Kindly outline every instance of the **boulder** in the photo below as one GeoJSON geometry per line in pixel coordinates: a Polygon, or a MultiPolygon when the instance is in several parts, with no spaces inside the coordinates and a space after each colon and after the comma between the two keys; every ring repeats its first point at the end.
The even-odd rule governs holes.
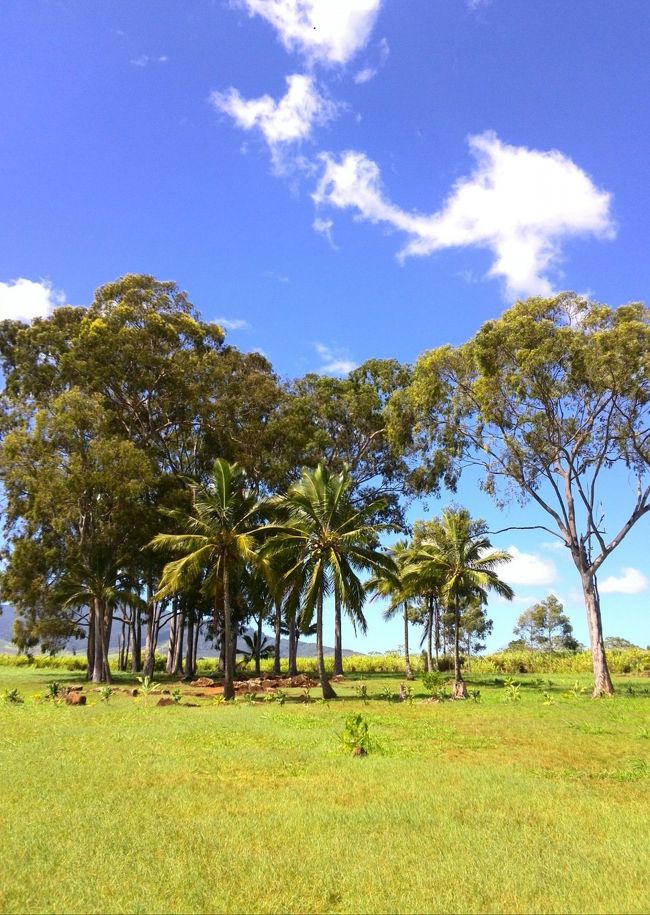
{"type": "Polygon", "coordinates": [[[213,687],[216,685],[214,680],[210,678],[206,677],[201,677],[191,682],[192,686],[205,688],[208,687],[213,687]]]}
{"type": "Polygon", "coordinates": [[[170,706],[174,704],[171,698],[172,697],[162,696],[155,705],[160,706],[170,706]]]}
{"type": "Polygon", "coordinates": [[[67,705],[86,705],[86,696],[79,692],[70,692],[65,696],[65,701],[67,705]]]}
{"type": "Polygon", "coordinates": [[[79,685],[69,685],[65,687],[65,691],[67,694],[72,693],[79,693],[83,691],[83,686],[79,685]]]}
{"type": "Polygon", "coordinates": [[[138,688],[133,688],[129,690],[128,691],[129,695],[133,697],[135,697],[139,696],[140,692],[138,688]]]}

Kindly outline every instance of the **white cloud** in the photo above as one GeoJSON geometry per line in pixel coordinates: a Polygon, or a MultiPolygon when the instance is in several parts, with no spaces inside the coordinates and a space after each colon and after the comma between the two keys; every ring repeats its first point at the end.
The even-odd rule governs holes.
{"type": "Polygon", "coordinates": [[[354,82],[359,85],[368,82],[375,77],[378,72],[376,68],[370,67],[366,67],[356,73],[354,77],[354,82]]]}
{"type": "Polygon", "coordinates": [[[317,370],[318,374],[323,374],[336,375],[347,374],[356,368],[356,364],[348,359],[345,354],[339,350],[333,350],[323,344],[316,343],[315,348],[322,360],[322,364],[317,370]]]}
{"type": "Polygon", "coordinates": [[[382,38],[377,45],[379,52],[379,61],[377,65],[373,66],[368,66],[358,71],[354,76],[354,82],[358,85],[366,83],[376,76],[380,68],[384,66],[390,53],[390,49],[386,38],[382,38]]]}
{"type": "Polygon", "coordinates": [[[35,318],[48,316],[54,308],[65,303],[65,293],[60,290],[55,290],[49,281],[35,282],[22,277],[8,283],[0,282],[0,319],[9,319],[30,321],[35,318]]]}
{"type": "Polygon", "coordinates": [[[472,246],[489,249],[495,257],[488,275],[504,279],[508,296],[550,294],[553,287],[546,274],[557,264],[561,254],[561,240],[570,236],[591,235],[601,238],[612,238],[616,232],[610,215],[611,196],[595,186],[587,174],[558,150],[540,151],[503,144],[492,131],[468,138],[470,149],[477,166],[470,175],[457,181],[440,210],[429,215],[404,211],[385,198],[378,165],[360,152],[347,151],[338,159],[327,153],[322,155],[323,173],[313,197],[317,204],[357,210],[357,219],[386,223],[406,234],[409,238],[399,257],[426,255],[447,248],[472,246]]]}
{"type": "Polygon", "coordinates": [[[251,16],[260,15],[275,28],[287,51],[297,51],[305,56],[309,62],[329,64],[344,64],[366,45],[380,9],[382,0],[235,0],[235,5],[245,8],[251,16]]]}
{"type": "Polygon", "coordinates": [[[215,323],[229,331],[246,330],[251,328],[249,322],[243,319],[236,319],[238,318],[231,319],[223,317],[215,317],[215,323]]]}
{"type": "Polygon", "coordinates": [[[334,118],[338,110],[338,105],[319,94],[313,77],[294,73],[286,78],[288,88],[286,94],[277,102],[269,95],[247,100],[242,98],[236,89],[231,88],[226,92],[213,92],[209,98],[213,105],[233,118],[239,127],[245,130],[260,129],[276,161],[281,147],[287,144],[298,143],[309,138],[314,126],[320,126],[334,118]]]}
{"type": "Polygon", "coordinates": [[[332,230],[334,224],[332,220],[320,217],[316,217],[312,224],[312,228],[326,239],[330,246],[334,250],[338,250],[338,249],[333,239],[332,230]]]}
{"type": "Polygon", "coordinates": [[[598,584],[598,588],[601,594],[619,594],[634,595],[639,594],[646,590],[650,587],[650,581],[643,573],[636,569],[631,567],[623,568],[619,576],[610,576],[598,584]]]}
{"type": "Polygon", "coordinates": [[[286,275],[279,273],[275,271],[264,271],[262,274],[263,277],[285,285],[291,282],[290,278],[286,275]]]}
{"type": "Polygon", "coordinates": [[[129,61],[131,65],[142,68],[146,67],[151,63],[157,63],[162,64],[168,62],[169,59],[167,55],[161,55],[156,58],[153,58],[145,54],[143,54],[135,58],[133,58],[129,61]]]}
{"type": "Polygon", "coordinates": [[[553,562],[538,555],[521,551],[515,546],[510,546],[507,551],[511,554],[512,560],[501,567],[500,576],[509,583],[530,586],[551,585],[557,578],[557,570],[553,562]]]}

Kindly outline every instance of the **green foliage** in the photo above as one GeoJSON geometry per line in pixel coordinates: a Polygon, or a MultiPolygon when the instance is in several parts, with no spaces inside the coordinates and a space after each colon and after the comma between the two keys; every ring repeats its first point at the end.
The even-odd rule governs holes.
{"type": "Polygon", "coordinates": [[[521,684],[515,681],[511,678],[506,678],[504,682],[505,696],[503,701],[514,702],[519,702],[521,698],[520,688],[521,690],[521,684]]]}
{"type": "Polygon", "coordinates": [[[24,700],[17,688],[3,690],[0,694],[0,701],[8,705],[24,703],[24,700]]]}
{"type": "Polygon", "coordinates": [[[179,704],[182,698],[182,691],[178,688],[176,688],[171,691],[171,697],[174,704],[179,704]]]}
{"type": "Polygon", "coordinates": [[[154,682],[152,678],[145,675],[144,677],[137,677],[138,684],[140,684],[139,689],[142,695],[144,703],[147,704],[149,697],[154,693],[160,689],[160,684],[154,682]]]}
{"type": "Polygon", "coordinates": [[[369,725],[366,719],[360,713],[346,717],[345,724],[341,737],[341,747],[343,751],[357,755],[366,755],[372,750],[374,745],[369,732],[369,725]]]}
{"type": "Polygon", "coordinates": [[[101,687],[99,691],[100,698],[104,703],[108,704],[109,701],[114,693],[114,689],[107,685],[101,687]]]}
{"type": "Polygon", "coordinates": [[[61,687],[59,681],[50,681],[46,686],[45,698],[51,700],[55,700],[60,697],[61,687]]]}
{"type": "Polygon", "coordinates": [[[423,685],[427,692],[432,694],[441,686],[442,680],[439,671],[431,671],[429,672],[425,672],[422,678],[423,685]]]}
{"type": "Polygon", "coordinates": [[[355,691],[362,702],[367,705],[369,701],[369,696],[367,684],[362,683],[355,687],[355,691]]]}
{"type": "Polygon", "coordinates": [[[385,686],[380,690],[379,695],[381,699],[388,702],[392,702],[398,698],[398,697],[390,686],[385,686]]]}

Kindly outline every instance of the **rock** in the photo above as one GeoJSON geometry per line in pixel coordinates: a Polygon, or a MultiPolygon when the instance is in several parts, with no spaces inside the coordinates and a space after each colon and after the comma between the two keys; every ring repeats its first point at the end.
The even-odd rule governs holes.
{"type": "Polygon", "coordinates": [[[66,695],[65,700],[67,705],[86,705],[86,696],[79,692],[71,692],[66,695]]]}
{"type": "Polygon", "coordinates": [[[79,693],[83,691],[83,686],[79,685],[69,685],[65,687],[66,694],[75,693],[79,693]]]}
{"type": "Polygon", "coordinates": [[[266,689],[275,689],[276,685],[275,681],[269,679],[265,679],[261,681],[261,688],[266,689]]]}
{"type": "Polygon", "coordinates": [[[195,687],[200,687],[204,688],[209,687],[213,687],[216,685],[214,680],[210,678],[206,677],[201,677],[191,682],[191,685],[195,687]]]}
{"type": "Polygon", "coordinates": [[[353,749],[352,755],[356,757],[361,757],[367,755],[366,751],[363,747],[359,746],[358,746],[353,749]]]}
{"type": "Polygon", "coordinates": [[[331,678],[331,681],[337,683],[343,682],[345,679],[344,675],[339,674],[331,678]]]}
{"type": "Polygon", "coordinates": [[[174,704],[172,699],[170,697],[162,696],[155,705],[160,706],[170,706],[174,704]]]}
{"type": "Polygon", "coordinates": [[[133,688],[129,690],[128,691],[129,695],[133,697],[135,697],[139,696],[140,692],[138,688],[133,688]]]}
{"type": "Polygon", "coordinates": [[[164,689],[160,691],[162,695],[170,695],[170,690],[168,689],[164,689]]]}

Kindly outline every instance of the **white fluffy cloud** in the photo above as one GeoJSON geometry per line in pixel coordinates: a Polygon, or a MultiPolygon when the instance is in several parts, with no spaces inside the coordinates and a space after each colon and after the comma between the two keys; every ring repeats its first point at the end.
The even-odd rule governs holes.
{"type": "Polygon", "coordinates": [[[57,306],[65,303],[65,295],[63,291],[55,290],[49,281],[36,282],[22,277],[8,283],[0,282],[0,319],[9,319],[30,321],[37,317],[45,317],[57,306]]]}
{"type": "Polygon", "coordinates": [[[591,235],[601,238],[612,238],[615,232],[610,213],[611,196],[594,185],[588,175],[558,150],[542,151],[503,144],[492,131],[468,138],[470,150],[476,161],[476,167],[470,175],[457,181],[440,209],[429,215],[402,210],[385,198],[378,165],[360,152],[347,151],[339,159],[327,153],[322,155],[323,173],[313,197],[317,204],[356,210],[357,219],[386,223],[406,234],[409,238],[399,256],[424,255],[446,248],[474,246],[490,250],[495,257],[488,275],[504,279],[508,296],[550,294],[553,288],[547,274],[557,263],[561,253],[561,241],[569,236],[591,235]]]}
{"type": "Polygon", "coordinates": [[[635,595],[641,593],[650,587],[650,580],[640,571],[632,567],[623,568],[619,576],[610,576],[599,583],[598,587],[601,594],[617,594],[635,595]]]}
{"type": "Polygon", "coordinates": [[[235,0],[235,4],[248,10],[249,15],[260,15],[274,27],[287,50],[300,52],[311,62],[330,64],[344,64],[366,45],[380,9],[382,0],[235,0]]]}
{"type": "Polygon", "coordinates": [[[275,157],[283,145],[300,142],[310,137],[313,126],[322,125],[333,118],[337,112],[337,105],[320,94],[311,75],[294,74],[287,77],[287,93],[276,102],[269,94],[253,99],[243,99],[236,89],[231,88],[226,92],[212,92],[210,99],[213,105],[233,118],[239,127],[245,130],[259,129],[275,157]]]}
{"type": "Polygon", "coordinates": [[[528,553],[521,551],[515,546],[510,546],[507,551],[513,557],[511,561],[501,567],[500,575],[507,583],[530,586],[543,586],[552,584],[557,579],[557,571],[554,563],[550,560],[533,553],[528,553]]]}
{"type": "Polygon", "coordinates": [[[315,348],[322,360],[322,364],[317,370],[319,374],[339,375],[343,374],[347,374],[356,368],[356,363],[351,361],[340,351],[335,351],[323,344],[316,343],[315,348]]]}

